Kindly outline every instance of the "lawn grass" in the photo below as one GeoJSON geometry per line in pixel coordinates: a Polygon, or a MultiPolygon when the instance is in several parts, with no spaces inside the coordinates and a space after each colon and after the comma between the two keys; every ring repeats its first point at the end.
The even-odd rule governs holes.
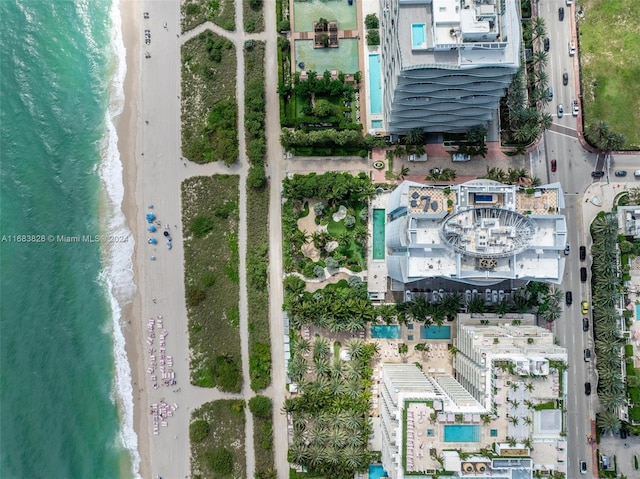
{"type": "MultiPolygon", "coordinates": [[[[256,8],[251,7],[251,0],[243,0],[243,6],[244,28],[245,32],[249,33],[260,32],[264,31],[264,17],[263,10],[264,6],[262,1],[260,1],[260,5],[256,8]]],[[[268,8],[273,8],[271,4],[269,4],[268,8]]]]}
{"type": "Polygon", "coordinates": [[[204,404],[192,413],[190,430],[191,444],[191,462],[192,478],[197,479],[246,479],[245,438],[245,400],[219,400],[204,404]],[[201,432],[196,435],[196,429],[201,432]]]}
{"type": "Polygon", "coordinates": [[[242,384],[240,341],[239,333],[238,238],[238,217],[239,177],[229,175],[219,175],[210,177],[195,177],[185,180],[182,185],[182,198],[184,234],[185,287],[189,329],[189,341],[192,352],[191,367],[191,383],[203,387],[218,387],[223,391],[239,392],[242,384]]]}
{"type": "Polygon", "coordinates": [[[201,163],[216,161],[223,161],[227,164],[233,164],[238,157],[236,86],[236,53],[232,43],[210,31],[206,31],[185,43],[182,48],[182,150],[185,157],[194,162],[201,163]]]}
{"type": "Polygon", "coordinates": [[[208,21],[210,21],[226,30],[231,31],[235,31],[235,8],[233,0],[183,0],[181,7],[182,20],[181,26],[184,33],[208,21]]]}
{"type": "Polygon", "coordinates": [[[640,70],[640,16],[637,11],[637,0],[581,0],[580,5],[584,10],[584,18],[579,20],[581,73],[584,116],[585,127],[598,121],[605,121],[613,131],[624,134],[627,140],[625,147],[629,149],[640,148],[640,70]]]}

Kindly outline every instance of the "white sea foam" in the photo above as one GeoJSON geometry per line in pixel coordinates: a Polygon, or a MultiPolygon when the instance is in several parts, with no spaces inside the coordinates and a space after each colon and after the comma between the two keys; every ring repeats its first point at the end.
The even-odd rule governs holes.
{"type": "Polygon", "coordinates": [[[122,307],[134,299],[136,291],[134,281],[132,257],[134,250],[134,239],[126,224],[125,217],[122,211],[122,204],[124,196],[123,169],[118,148],[118,139],[115,123],[118,116],[122,113],[124,105],[124,81],[126,73],[126,52],[122,38],[121,15],[119,8],[119,0],[112,0],[110,11],[110,19],[111,27],[110,36],[112,51],[114,58],[109,87],[109,107],[105,118],[106,131],[102,146],[102,159],[99,171],[107,196],[106,220],[103,230],[107,237],[118,238],[128,238],[127,242],[107,242],[103,244],[104,268],[100,278],[108,291],[111,309],[111,331],[113,339],[115,366],[114,390],[119,407],[121,422],[119,436],[122,445],[130,453],[133,477],[139,478],[140,456],[138,450],[138,440],[134,429],[133,394],[130,365],[125,350],[125,340],[122,328],[122,307]]]}

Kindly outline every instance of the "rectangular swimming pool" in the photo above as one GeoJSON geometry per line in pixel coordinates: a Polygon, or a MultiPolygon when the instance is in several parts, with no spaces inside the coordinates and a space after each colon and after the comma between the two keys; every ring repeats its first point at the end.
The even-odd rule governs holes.
{"type": "Polygon", "coordinates": [[[377,479],[384,478],[388,477],[388,476],[382,465],[377,464],[375,465],[370,465],[369,468],[368,475],[369,479],[377,479]]]}
{"type": "Polygon", "coordinates": [[[380,54],[369,54],[369,81],[370,103],[370,114],[382,114],[382,101],[381,78],[381,73],[380,54]]]}
{"type": "Polygon", "coordinates": [[[399,325],[371,325],[371,338],[380,339],[399,339],[400,337],[401,330],[399,325]]]}
{"type": "Polygon", "coordinates": [[[444,442],[480,442],[480,425],[444,425],[444,442]]]}
{"type": "Polygon", "coordinates": [[[385,228],[386,214],[384,209],[373,209],[373,250],[372,254],[374,260],[385,260],[385,228]]]}
{"type": "Polygon", "coordinates": [[[636,320],[640,321],[640,304],[636,304],[636,320]]]}
{"type": "Polygon", "coordinates": [[[411,28],[412,42],[412,49],[422,49],[426,48],[426,41],[425,43],[426,35],[425,36],[426,24],[412,24],[411,28]]]}
{"type": "Polygon", "coordinates": [[[445,325],[440,326],[434,325],[429,326],[421,325],[420,328],[420,339],[451,339],[451,326],[445,325]]]}

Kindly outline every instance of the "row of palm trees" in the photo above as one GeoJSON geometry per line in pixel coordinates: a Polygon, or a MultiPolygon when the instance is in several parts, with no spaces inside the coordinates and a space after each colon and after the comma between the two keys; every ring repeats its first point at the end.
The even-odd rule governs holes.
{"type": "Polygon", "coordinates": [[[540,178],[530,176],[525,168],[509,168],[506,172],[501,168],[487,166],[487,174],[482,178],[493,180],[505,184],[516,185],[539,186],[543,183],[540,178]]]}
{"type": "Polygon", "coordinates": [[[619,429],[621,425],[617,410],[625,404],[625,384],[622,377],[623,343],[619,326],[620,317],[615,307],[621,291],[621,284],[617,256],[617,237],[618,225],[616,216],[611,213],[596,216],[591,226],[591,232],[593,240],[592,253],[593,260],[592,269],[592,299],[595,345],[595,351],[597,356],[598,384],[598,396],[604,410],[597,417],[597,425],[604,431],[614,431],[619,429]]]}
{"type": "Polygon", "coordinates": [[[292,381],[299,385],[299,395],[285,400],[284,411],[292,416],[293,438],[289,451],[289,461],[325,477],[352,478],[357,471],[364,471],[373,458],[367,447],[372,428],[368,414],[371,397],[370,387],[372,370],[369,363],[378,352],[378,345],[355,338],[346,342],[345,346],[351,357],[350,361],[344,361],[332,353],[331,342],[325,337],[316,337],[311,341],[294,335],[292,345],[292,358],[289,363],[288,374],[292,381]]]}

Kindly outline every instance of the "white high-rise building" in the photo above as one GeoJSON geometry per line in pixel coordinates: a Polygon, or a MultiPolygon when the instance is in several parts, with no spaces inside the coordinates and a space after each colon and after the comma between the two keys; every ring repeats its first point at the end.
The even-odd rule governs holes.
{"type": "Polygon", "coordinates": [[[384,90],[383,111],[386,131],[394,135],[418,128],[428,132],[464,132],[476,125],[487,126],[490,121],[496,121],[499,102],[520,66],[520,25],[516,0],[381,0],[381,55],[384,90]]]}

